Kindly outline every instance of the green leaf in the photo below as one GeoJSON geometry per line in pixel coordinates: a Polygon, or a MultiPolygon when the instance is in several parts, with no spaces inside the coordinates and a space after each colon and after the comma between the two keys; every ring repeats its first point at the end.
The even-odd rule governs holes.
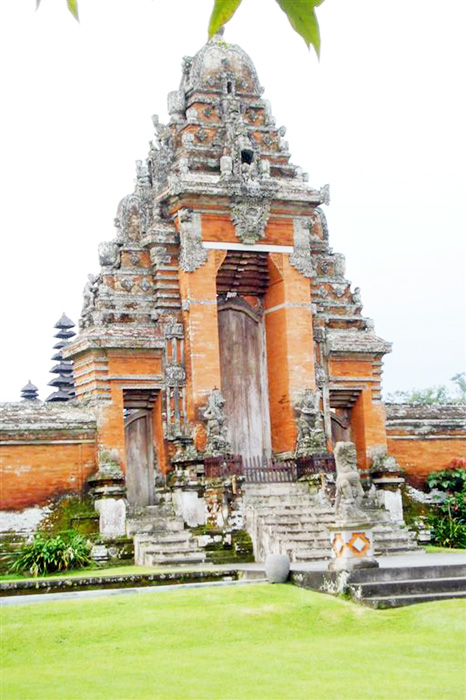
{"type": "MultiPolygon", "coordinates": [[[[78,4],[78,0],[66,0],[68,8],[71,13],[75,18],[79,23],[78,4]]],[[[41,0],[36,0],[36,10],[38,10],[41,2],[41,0]]]]}
{"type": "Polygon", "coordinates": [[[231,19],[241,2],[241,0],[215,0],[214,7],[210,19],[208,31],[208,35],[209,39],[213,37],[216,32],[227,22],[231,19]]]}
{"type": "Polygon", "coordinates": [[[76,0],[67,0],[67,5],[69,10],[74,17],[79,23],[78,6],[78,1],[76,0]]]}
{"type": "Polygon", "coordinates": [[[320,35],[318,23],[314,8],[322,3],[324,0],[276,0],[279,5],[287,16],[293,28],[304,40],[307,46],[313,45],[318,57],[320,56],[320,35]]]}

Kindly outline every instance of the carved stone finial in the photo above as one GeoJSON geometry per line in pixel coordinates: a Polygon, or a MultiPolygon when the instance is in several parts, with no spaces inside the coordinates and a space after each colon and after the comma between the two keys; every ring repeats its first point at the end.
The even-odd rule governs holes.
{"type": "Polygon", "coordinates": [[[294,248],[290,258],[290,264],[302,274],[306,277],[310,278],[314,275],[314,271],[312,263],[310,247],[310,231],[312,224],[312,219],[308,217],[303,218],[294,218],[293,224],[294,234],[294,248]]]}
{"type": "Polygon", "coordinates": [[[205,451],[205,456],[221,456],[231,453],[231,447],[226,437],[225,415],[223,409],[225,404],[225,400],[218,388],[214,388],[209,396],[207,405],[203,412],[204,417],[207,421],[207,443],[205,451]]]}
{"type": "Polygon", "coordinates": [[[179,213],[181,251],[179,260],[181,268],[187,272],[192,272],[196,270],[207,261],[207,252],[204,248],[202,243],[201,222],[201,214],[187,209],[182,209],[179,213]]]}
{"type": "Polygon", "coordinates": [[[325,437],[323,432],[319,404],[319,394],[307,389],[300,404],[296,407],[299,414],[298,422],[298,435],[296,452],[296,456],[308,456],[326,451],[325,437]]]}
{"type": "Polygon", "coordinates": [[[356,462],[356,449],[354,443],[350,442],[337,442],[334,451],[337,472],[336,487],[335,512],[337,520],[342,522],[361,521],[368,521],[367,515],[360,508],[364,494],[356,462]]]}

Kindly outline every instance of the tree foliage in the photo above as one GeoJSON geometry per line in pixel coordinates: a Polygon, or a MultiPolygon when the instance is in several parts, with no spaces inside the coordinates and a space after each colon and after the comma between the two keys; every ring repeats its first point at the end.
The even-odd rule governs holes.
{"type": "MultiPolygon", "coordinates": [[[[304,40],[307,46],[313,46],[318,56],[320,53],[320,36],[319,27],[314,8],[322,4],[323,0],[275,0],[287,16],[289,21],[293,28],[304,40]]],[[[242,0],[215,0],[214,6],[210,20],[208,33],[210,38],[225,24],[231,19],[239,6],[242,0]]]]}
{"type": "MultiPolygon", "coordinates": [[[[74,16],[77,21],[79,21],[78,4],[78,0],[66,0],[67,6],[72,15],[74,16]]],[[[41,0],[36,0],[36,9],[38,9],[41,3],[41,0]]]]}
{"type": "MultiPolygon", "coordinates": [[[[275,0],[286,15],[292,27],[304,40],[308,47],[313,46],[319,57],[320,51],[320,36],[319,27],[314,8],[321,5],[324,0],[275,0]]],[[[209,23],[208,33],[209,39],[225,25],[234,15],[242,0],[214,0],[214,5],[209,23]]],[[[78,6],[78,0],[66,0],[67,6],[72,15],[79,21],[78,6]]],[[[36,0],[36,10],[40,5],[42,0],[36,0]]]]}
{"type": "Polygon", "coordinates": [[[413,389],[406,391],[397,391],[388,395],[388,403],[395,403],[430,405],[459,404],[466,403],[466,373],[462,372],[455,375],[451,380],[455,386],[456,393],[451,393],[445,385],[440,385],[429,387],[422,389],[413,389]]]}

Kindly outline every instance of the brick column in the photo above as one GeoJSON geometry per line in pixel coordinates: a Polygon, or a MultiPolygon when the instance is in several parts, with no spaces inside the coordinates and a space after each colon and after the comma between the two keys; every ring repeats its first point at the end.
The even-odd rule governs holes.
{"type": "Polygon", "coordinates": [[[207,261],[199,268],[193,272],[179,271],[180,291],[182,301],[186,340],[187,403],[188,420],[199,420],[198,409],[206,404],[208,396],[214,387],[220,388],[221,384],[216,285],[216,268],[215,251],[209,251],[207,261]]]}
{"type": "Polygon", "coordinates": [[[370,467],[371,448],[378,447],[387,447],[387,443],[384,405],[380,402],[373,402],[372,392],[371,388],[365,388],[360,394],[351,412],[351,424],[352,432],[357,451],[358,463],[358,467],[364,470],[370,467]]]}
{"type": "Polygon", "coordinates": [[[288,254],[269,254],[269,267],[270,283],[265,298],[265,318],[272,447],[274,452],[289,452],[295,449],[297,433],[295,407],[306,388],[315,389],[314,362],[312,335],[311,282],[290,265],[288,254]]]}

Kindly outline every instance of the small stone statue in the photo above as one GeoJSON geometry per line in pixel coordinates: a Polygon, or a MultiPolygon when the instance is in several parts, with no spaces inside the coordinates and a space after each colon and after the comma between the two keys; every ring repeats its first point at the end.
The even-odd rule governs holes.
{"type": "Polygon", "coordinates": [[[336,487],[335,512],[337,520],[342,522],[361,521],[367,521],[368,519],[366,515],[360,508],[364,494],[356,462],[356,449],[354,443],[350,442],[337,442],[334,451],[337,472],[336,487]]]}
{"type": "Polygon", "coordinates": [[[87,319],[94,308],[95,304],[95,299],[98,288],[99,276],[92,274],[88,274],[88,280],[85,285],[83,292],[83,305],[81,315],[82,319],[85,320],[87,319]]]}
{"type": "Polygon", "coordinates": [[[136,182],[137,186],[144,189],[151,187],[151,182],[150,173],[147,164],[143,164],[142,160],[136,160],[136,182]]]}
{"type": "Polygon", "coordinates": [[[325,452],[326,450],[325,437],[322,428],[319,404],[319,393],[314,394],[310,389],[307,389],[301,402],[297,409],[299,413],[298,424],[298,434],[296,456],[309,456],[313,454],[325,452]]]}
{"type": "Polygon", "coordinates": [[[225,403],[225,399],[216,387],[209,396],[207,407],[203,410],[204,416],[207,420],[207,442],[205,454],[211,456],[219,456],[231,453],[231,447],[226,437],[225,415],[223,409],[225,403]]]}
{"type": "Polygon", "coordinates": [[[371,473],[375,473],[385,474],[383,473],[400,474],[401,469],[396,460],[393,456],[387,454],[386,448],[382,447],[380,448],[373,448],[372,454],[371,473]]]}

